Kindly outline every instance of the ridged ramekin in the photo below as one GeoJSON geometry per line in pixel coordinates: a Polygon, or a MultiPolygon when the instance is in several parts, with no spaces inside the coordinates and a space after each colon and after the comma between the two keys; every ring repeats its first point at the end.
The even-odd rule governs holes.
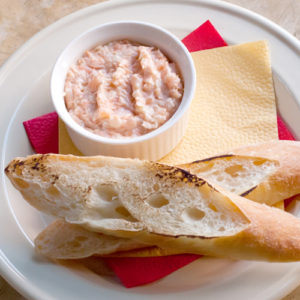
{"type": "Polygon", "coordinates": [[[193,61],[189,52],[179,39],[169,32],[162,28],[152,24],[134,21],[120,21],[122,22],[107,23],[91,29],[82,34],[71,42],[63,51],[56,62],[51,77],[51,95],[54,106],[59,116],[65,124],[71,139],[77,148],[85,155],[101,155],[136,158],[152,160],[157,160],[169,153],[178,143],[184,135],[187,126],[188,112],[194,93],[196,82],[196,76],[193,61]],[[184,91],[181,103],[174,115],[164,125],[149,133],[138,137],[118,139],[102,137],[93,133],[76,123],[68,112],[65,105],[64,98],[64,87],[66,76],[70,66],[87,50],[99,44],[105,44],[111,41],[126,39],[150,46],[154,46],[158,48],[172,61],[176,64],[180,71],[182,79],[184,83],[184,91]]]}

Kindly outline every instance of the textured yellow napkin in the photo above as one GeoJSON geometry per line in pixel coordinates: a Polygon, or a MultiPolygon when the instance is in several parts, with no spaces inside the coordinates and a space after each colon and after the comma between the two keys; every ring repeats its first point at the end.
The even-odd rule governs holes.
{"type": "Polygon", "coordinates": [[[173,250],[169,249],[165,249],[159,248],[155,246],[150,246],[145,248],[132,250],[119,252],[114,253],[107,255],[104,256],[107,257],[149,257],[166,256],[179,254],[183,254],[182,251],[174,249],[173,250]]]}
{"type": "Polygon", "coordinates": [[[65,126],[61,119],[59,119],[59,153],[62,154],[71,154],[79,156],[81,156],[83,155],[75,146],[70,138],[65,126]]]}
{"type": "Polygon", "coordinates": [[[276,106],[268,48],[266,41],[259,41],[244,44],[201,51],[192,53],[197,73],[197,86],[189,117],[189,124],[185,136],[179,145],[169,154],[160,161],[170,164],[179,164],[211,156],[243,145],[278,139],[276,106]]]}
{"type": "MultiPolygon", "coordinates": [[[[268,47],[266,41],[258,41],[249,43],[206,50],[192,53],[197,73],[197,87],[190,111],[188,127],[184,138],[174,150],[159,161],[170,164],[180,164],[207,157],[247,144],[251,144],[274,139],[278,139],[275,98],[268,47]]],[[[59,127],[59,152],[63,154],[71,153],[77,155],[81,155],[68,136],[64,125],[60,120],[59,127]]]]}

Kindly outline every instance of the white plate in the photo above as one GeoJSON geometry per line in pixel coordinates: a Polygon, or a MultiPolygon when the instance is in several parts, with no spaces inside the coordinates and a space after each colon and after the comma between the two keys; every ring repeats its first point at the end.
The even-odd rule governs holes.
{"type": "MultiPolygon", "coordinates": [[[[253,13],[223,2],[209,1],[149,1],[133,1],[111,1],[87,8],[64,18],[40,32],[16,52],[0,70],[0,139],[2,152],[1,163],[2,171],[9,160],[16,156],[22,156],[33,153],[22,126],[22,121],[53,110],[50,100],[49,89],[49,74],[57,56],[67,43],[77,35],[91,27],[105,22],[126,19],[133,19],[151,22],[164,27],[182,38],[209,18],[225,39],[231,43],[239,43],[262,39],[268,39],[270,46],[279,110],[296,136],[300,138],[300,111],[299,107],[300,91],[298,87],[300,80],[300,45],[298,41],[282,29],[269,21],[253,13]]],[[[14,190],[1,171],[0,205],[0,263],[1,273],[13,286],[30,299],[113,299],[117,298],[128,299],[147,299],[155,297],[159,299],[250,299],[280,299],[300,283],[300,265],[296,263],[285,264],[252,262],[233,262],[217,259],[201,259],[172,274],[158,282],[145,286],[131,289],[126,289],[115,280],[107,277],[99,277],[79,266],[71,268],[60,266],[34,256],[32,241],[34,237],[45,225],[46,219],[23,201],[18,192],[14,190]]]]}

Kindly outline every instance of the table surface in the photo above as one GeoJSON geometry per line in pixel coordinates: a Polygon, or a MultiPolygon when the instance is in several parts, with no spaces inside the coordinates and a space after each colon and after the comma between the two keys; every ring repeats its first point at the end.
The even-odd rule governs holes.
{"type": "MultiPolygon", "coordinates": [[[[102,0],[38,0],[0,0],[0,65],[17,49],[27,40],[40,30],[64,16],[82,8],[104,1],[102,0]]],[[[270,19],[284,28],[299,39],[300,39],[300,5],[299,0],[240,0],[225,0],[228,2],[236,4],[256,12],[270,19]]],[[[26,300],[0,276],[0,298],[12,300],[26,300]]],[[[293,300],[300,299],[300,285],[297,289],[282,300],[293,300]]]]}

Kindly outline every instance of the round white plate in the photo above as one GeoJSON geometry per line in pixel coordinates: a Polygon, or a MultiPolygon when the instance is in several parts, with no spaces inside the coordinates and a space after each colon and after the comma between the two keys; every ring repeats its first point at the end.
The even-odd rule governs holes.
{"type": "MultiPolygon", "coordinates": [[[[49,87],[49,74],[57,56],[72,38],[91,27],[104,22],[131,19],[151,22],[164,27],[182,38],[209,18],[225,40],[231,43],[240,43],[263,39],[269,40],[279,109],[281,114],[296,136],[300,138],[300,111],[299,107],[300,91],[298,87],[300,80],[300,43],[285,31],[262,17],[243,9],[223,2],[211,1],[165,1],[161,0],[153,1],[148,0],[132,1],[110,1],[87,8],[66,17],[45,29],[30,40],[13,55],[0,70],[0,116],[1,170],[14,156],[22,156],[33,153],[22,125],[23,121],[53,110],[50,100],[49,87]]],[[[221,299],[239,300],[256,299],[280,299],[297,286],[300,282],[300,265],[296,263],[283,264],[254,262],[234,262],[218,259],[200,259],[157,282],[146,286],[130,289],[124,288],[116,279],[98,276],[80,266],[67,267],[57,265],[34,255],[32,240],[45,226],[46,218],[26,203],[1,172],[0,205],[0,264],[1,274],[17,289],[28,298],[33,299],[124,299],[200,299],[210,300],[221,299]]]]}

